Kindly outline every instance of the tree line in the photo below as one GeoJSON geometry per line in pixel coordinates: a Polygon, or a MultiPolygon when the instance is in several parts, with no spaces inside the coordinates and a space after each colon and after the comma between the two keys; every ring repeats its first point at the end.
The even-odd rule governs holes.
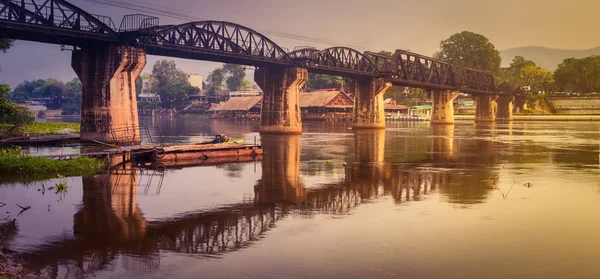
{"type": "Polygon", "coordinates": [[[9,99],[16,103],[23,103],[32,99],[44,99],[43,103],[50,109],[62,109],[62,115],[69,115],[80,114],[81,109],[82,91],[82,85],[79,79],[77,78],[65,83],[54,78],[50,78],[45,80],[41,79],[29,81],[25,81],[16,86],[14,90],[8,95],[8,100],[9,99]]]}
{"type": "Polygon", "coordinates": [[[467,31],[464,31],[453,35],[440,43],[440,51],[434,54],[435,58],[457,65],[486,70],[494,73],[498,81],[503,81],[522,86],[530,86],[532,92],[545,92],[562,91],[586,93],[595,92],[600,92],[600,56],[594,56],[583,58],[566,58],[553,73],[538,66],[535,62],[520,56],[514,57],[508,68],[500,68],[501,60],[500,53],[490,41],[483,35],[467,31]]]}

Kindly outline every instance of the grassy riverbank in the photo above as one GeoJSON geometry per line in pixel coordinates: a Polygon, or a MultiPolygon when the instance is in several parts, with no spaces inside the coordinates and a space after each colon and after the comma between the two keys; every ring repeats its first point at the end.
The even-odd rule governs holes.
{"type": "Polygon", "coordinates": [[[44,157],[37,157],[28,155],[23,153],[20,148],[8,148],[0,150],[0,182],[9,182],[28,181],[41,180],[53,178],[60,176],[84,176],[93,174],[101,171],[105,169],[105,163],[95,159],[84,157],[80,157],[75,159],[65,160],[57,160],[44,157]]]}
{"type": "MultiPolygon", "coordinates": [[[[22,126],[20,131],[28,133],[30,136],[45,135],[54,135],[68,133],[79,133],[80,125],[79,123],[57,122],[35,122],[22,126]]],[[[6,135],[4,134],[14,126],[10,124],[0,124],[0,135],[6,135]]]]}

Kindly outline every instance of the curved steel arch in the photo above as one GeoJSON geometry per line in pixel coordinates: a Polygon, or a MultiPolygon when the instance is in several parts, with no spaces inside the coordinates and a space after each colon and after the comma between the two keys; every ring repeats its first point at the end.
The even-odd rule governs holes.
{"type": "Polygon", "coordinates": [[[111,19],[107,17],[97,16],[91,15],[80,8],[64,0],[37,1],[33,0],[18,1],[12,0],[4,0],[0,2],[0,20],[4,20],[10,22],[40,25],[51,28],[58,28],[79,31],[84,31],[104,35],[108,35],[117,38],[117,33],[108,24],[112,23],[111,19]]]}
{"type": "Polygon", "coordinates": [[[254,64],[258,61],[265,61],[292,64],[291,60],[287,53],[270,39],[258,32],[244,26],[228,22],[220,21],[201,21],[197,22],[193,22],[161,28],[141,44],[152,45],[152,52],[163,53],[166,51],[176,56],[187,57],[193,56],[193,53],[204,55],[202,58],[206,58],[213,55],[212,60],[217,61],[227,61],[233,57],[240,58],[247,64],[254,64]]]}
{"type": "Polygon", "coordinates": [[[363,75],[379,75],[379,72],[373,62],[362,53],[351,48],[345,47],[331,47],[315,53],[312,58],[309,67],[317,69],[322,69],[334,72],[363,75]]]}
{"type": "Polygon", "coordinates": [[[310,60],[314,58],[315,54],[319,52],[319,50],[315,48],[311,47],[305,47],[307,48],[302,48],[294,50],[295,51],[288,52],[288,54],[291,59],[298,60],[310,60]]]}

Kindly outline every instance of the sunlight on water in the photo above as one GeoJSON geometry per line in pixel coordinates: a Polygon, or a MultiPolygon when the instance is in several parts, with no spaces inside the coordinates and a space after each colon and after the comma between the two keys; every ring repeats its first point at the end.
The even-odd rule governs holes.
{"type": "MultiPolygon", "coordinates": [[[[31,269],[47,274],[134,278],[161,277],[244,277],[263,278],[300,277],[323,278],[597,278],[599,268],[589,261],[600,257],[600,217],[600,141],[598,125],[593,123],[546,122],[479,125],[468,123],[439,127],[421,123],[394,123],[384,131],[352,131],[344,123],[306,122],[302,136],[259,136],[256,122],[233,122],[185,118],[145,120],[159,126],[166,140],[175,143],[200,141],[222,132],[253,144],[255,136],[265,151],[262,161],[221,165],[159,170],[126,168],[95,176],[67,178],[68,191],[59,194],[52,188],[58,180],[1,185],[0,200],[6,203],[0,217],[15,221],[16,227],[2,235],[4,248],[32,262],[31,269]],[[18,205],[33,207],[21,214],[18,205]],[[93,274],[86,268],[92,255],[93,274]]],[[[44,148],[34,151],[40,154],[61,152],[62,148],[44,148]]]]}

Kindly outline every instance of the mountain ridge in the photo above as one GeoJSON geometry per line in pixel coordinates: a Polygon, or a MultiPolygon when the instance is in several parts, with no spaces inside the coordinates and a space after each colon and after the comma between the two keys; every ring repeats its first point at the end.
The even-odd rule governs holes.
{"type": "Polygon", "coordinates": [[[522,56],[527,59],[532,60],[539,66],[547,70],[554,71],[563,60],[569,58],[582,58],[595,55],[600,55],[600,47],[585,49],[563,49],[540,46],[527,46],[523,47],[510,48],[500,51],[502,59],[502,67],[508,67],[513,58],[518,55],[522,56]]]}

